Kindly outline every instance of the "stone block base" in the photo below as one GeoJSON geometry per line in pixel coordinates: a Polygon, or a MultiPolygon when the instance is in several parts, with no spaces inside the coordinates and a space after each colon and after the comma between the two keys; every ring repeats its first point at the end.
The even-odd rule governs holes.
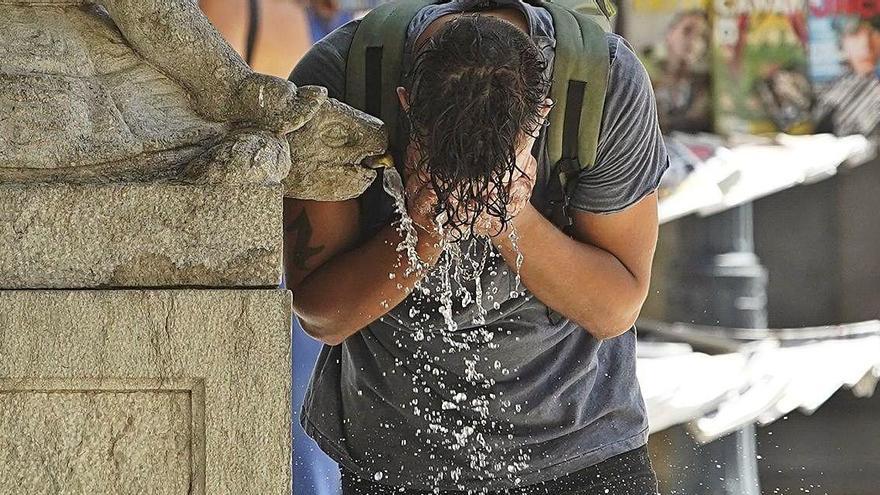
{"type": "Polygon", "coordinates": [[[206,287],[277,287],[281,280],[282,240],[282,187],[240,186],[198,186],[163,184],[132,184],[128,185],[68,185],[0,186],[0,289],[199,286],[206,287]]]}
{"type": "Polygon", "coordinates": [[[0,291],[0,493],[24,495],[50,493],[147,495],[290,494],[290,343],[291,299],[288,290],[181,290],[57,291],[0,291]]]}

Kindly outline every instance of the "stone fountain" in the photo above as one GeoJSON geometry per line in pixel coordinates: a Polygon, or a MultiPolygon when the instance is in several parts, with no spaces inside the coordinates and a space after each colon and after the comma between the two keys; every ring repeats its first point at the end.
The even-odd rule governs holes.
{"type": "Polygon", "coordinates": [[[0,493],[133,494],[290,494],[290,350],[291,294],[282,288],[282,201],[285,196],[317,200],[341,200],[361,195],[377,173],[360,165],[364,158],[384,152],[386,137],[381,122],[328,97],[323,87],[296,87],[287,81],[253,72],[225,42],[190,0],[0,0],[0,493]]]}

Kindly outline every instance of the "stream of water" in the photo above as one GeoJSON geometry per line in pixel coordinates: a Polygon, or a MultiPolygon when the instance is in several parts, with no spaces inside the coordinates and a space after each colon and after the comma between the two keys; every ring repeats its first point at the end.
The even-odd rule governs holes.
{"type": "MultiPolygon", "coordinates": [[[[412,220],[407,213],[404,184],[400,175],[392,166],[383,170],[383,188],[393,199],[399,218],[398,227],[402,240],[396,249],[407,261],[406,275],[425,270],[437,279],[433,295],[439,302],[444,328],[425,329],[416,323],[409,336],[417,343],[427,338],[439,337],[449,348],[448,353],[460,352],[463,356],[463,368],[456,374],[470,385],[468,393],[449,389],[450,400],[444,400],[439,410],[431,409],[416,401],[410,405],[413,413],[427,422],[429,431],[439,437],[444,447],[456,451],[467,452],[469,467],[476,472],[486,473],[487,478],[505,476],[515,482],[520,481],[516,474],[528,467],[530,460],[529,453],[521,450],[513,458],[504,463],[492,462],[493,446],[487,441],[482,432],[498,428],[489,416],[490,405],[494,402],[503,410],[511,406],[509,401],[501,400],[492,392],[496,381],[478,370],[480,355],[472,351],[472,345],[484,345],[492,349],[494,334],[484,326],[488,309],[483,305],[488,302],[495,311],[501,306],[495,299],[499,289],[490,283],[488,290],[484,290],[482,276],[490,256],[501,256],[493,250],[490,239],[483,237],[471,237],[468,242],[445,242],[436,265],[430,268],[419,257],[417,250],[417,233],[412,220]],[[460,328],[454,317],[454,308],[456,301],[466,308],[473,306],[475,313],[472,323],[478,326],[464,337],[455,333],[460,328]],[[463,409],[467,414],[455,415],[456,418],[477,418],[472,421],[455,420],[447,413],[463,409]],[[473,286],[473,293],[467,288],[469,284],[473,286]]],[[[516,230],[511,228],[510,241],[516,252],[515,285],[509,294],[510,298],[523,296],[519,271],[524,259],[518,247],[516,230]]],[[[440,367],[427,364],[413,373],[413,392],[417,393],[423,388],[429,391],[420,375],[427,372],[437,377],[444,377],[449,372],[440,367]]],[[[446,478],[457,484],[461,474],[461,468],[438,472],[434,483],[440,483],[446,478]]],[[[417,346],[406,346],[415,349],[413,357],[427,363],[436,362],[438,358],[417,346]]],[[[430,297],[431,289],[421,279],[413,290],[430,297]]],[[[492,365],[503,374],[509,370],[497,359],[492,365]]],[[[411,307],[409,317],[415,322],[421,310],[411,307]]],[[[378,480],[384,475],[377,472],[378,480]]]]}

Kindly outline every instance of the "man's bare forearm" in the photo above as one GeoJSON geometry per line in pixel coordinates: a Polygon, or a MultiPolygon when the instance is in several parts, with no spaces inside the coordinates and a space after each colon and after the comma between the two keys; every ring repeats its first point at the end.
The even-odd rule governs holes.
{"type": "MultiPolygon", "coordinates": [[[[331,345],[336,345],[385,314],[407,297],[415,285],[424,275],[424,270],[415,270],[408,275],[411,265],[405,252],[396,252],[402,238],[394,225],[387,225],[372,238],[357,248],[338,254],[316,269],[298,283],[294,291],[294,310],[299,317],[304,329],[313,337],[331,345]]],[[[439,255],[438,239],[419,229],[417,250],[422,261],[432,265],[439,255]]]]}
{"type": "MultiPolygon", "coordinates": [[[[639,312],[646,296],[644,284],[639,281],[619,259],[609,252],[592,245],[570,238],[528,204],[514,221],[518,234],[517,246],[523,257],[520,273],[525,286],[542,302],[583,327],[597,338],[602,339],[617,336],[631,327],[639,312]]],[[[507,235],[500,235],[492,240],[510,266],[516,266],[517,253],[507,235]]]]}

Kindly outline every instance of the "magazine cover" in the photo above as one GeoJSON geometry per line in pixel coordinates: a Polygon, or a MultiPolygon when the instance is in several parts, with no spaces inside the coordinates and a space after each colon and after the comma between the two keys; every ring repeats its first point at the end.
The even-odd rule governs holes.
{"type": "Polygon", "coordinates": [[[696,132],[712,130],[709,42],[711,33],[709,21],[707,0],[624,0],[621,5],[620,21],[622,33],[629,41],[649,72],[655,92],[660,123],[665,134],[674,131],[696,132]]]}
{"type": "Polygon", "coordinates": [[[807,133],[812,129],[810,112],[812,92],[807,75],[807,46],[806,7],[798,1],[750,0],[715,0],[713,10],[713,89],[716,132],[726,135],[738,134],[807,133]]]}
{"type": "Polygon", "coordinates": [[[841,0],[812,0],[808,11],[809,49],[809,75],[814,87],[815,95],[814,116],[817,130],[841,135],[860,134],[877,136],[880,132],[880,2],[845,2],[841,0]]]}

